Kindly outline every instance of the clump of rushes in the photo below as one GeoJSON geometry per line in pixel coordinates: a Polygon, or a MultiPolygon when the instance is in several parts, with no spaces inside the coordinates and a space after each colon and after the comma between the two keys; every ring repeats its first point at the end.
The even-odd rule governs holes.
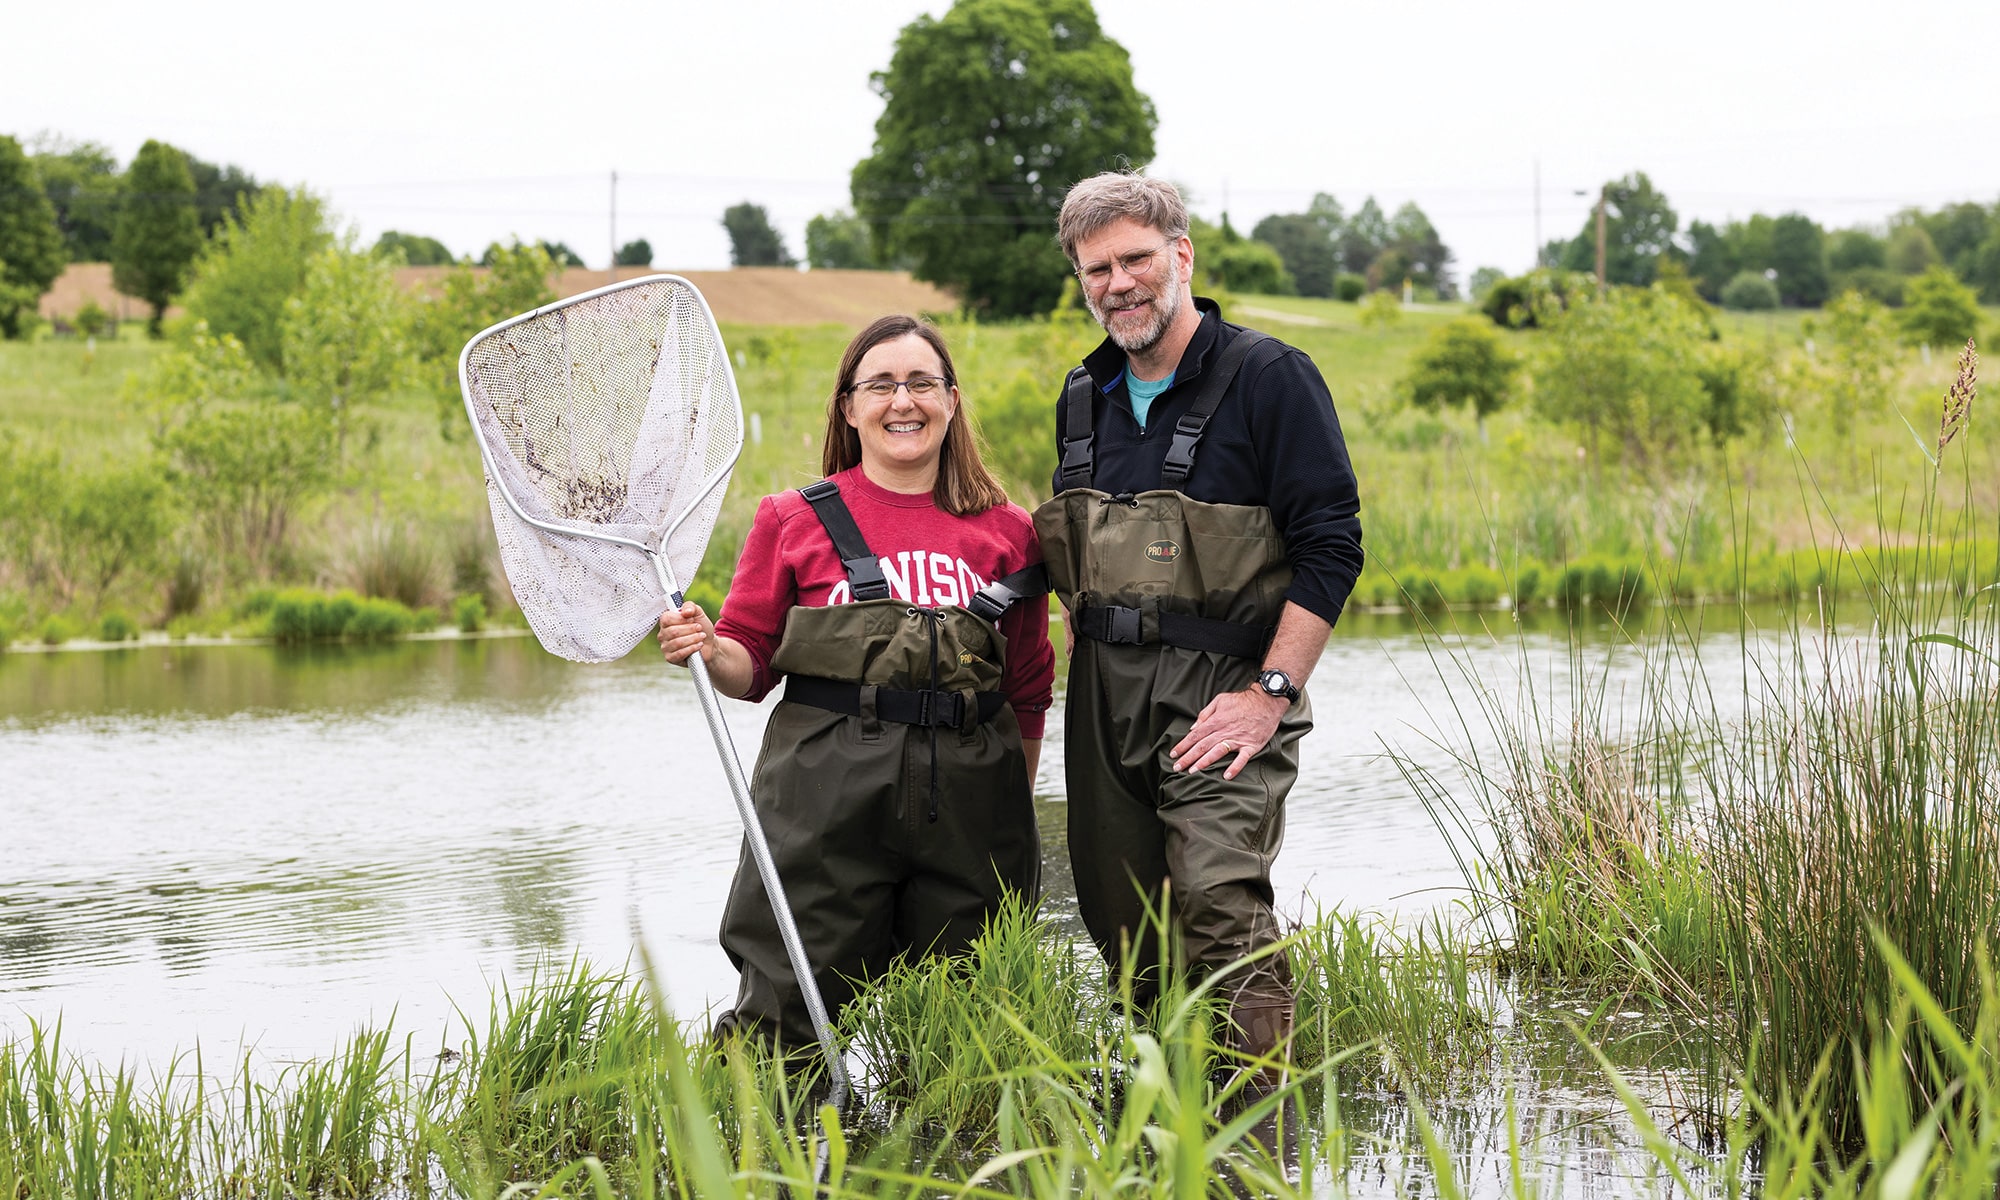
{"type": "MultiPolygon", "coordinates": [[[[1908,543],[1896,552],[1857,555],[1868,625],[1793,625],[1774,638],[1744,637],[1740,661],[1718,677],[1739,680],[1740,696],[1721,706],[1716,673],[1693,653],[1698,634],[1677,616],[1642,646],[1642,683],[1628,716],[1614,716],[1572,650],[1573,694],[1562,718],[1543,714],[1534,695],[1513,706],[1478,684],[1480,712],[1504,748],[1499,763],[1460,753],[1475,799],[1463,806],[1435,774],[1407,762],[1404,770],[1458,846],[1473,885],[1494,890],[1512,919],[1508,948],[1515,961],[1556,977],[1624,976],[1698,1012],[1723,1012],[1721,1046],[1763,1097],[1830,1099],[1815,1115],[1831,1144],[1853,1150],[1871,1136],[1866,1111],[1833,1099],[1885,1086],[1869,1072],[1894,1067],[1915,1115],[1945,1100],[1959,1082],[1932,1074],[1954,1051],[1934,1021],[1911,1026],[1903,1050],[1875,1066],[1852,1052],[1878,1034],[1907,980],[1932,999],[1954,1038],[1970,1038],[1984,995],[1977,965],[2000,951],[2000,596],[1987,543],[1973,537],[1976,510],[1968,471],[1964,499],[1946,510],[1934,482],[1920,502],[1913,531],[1878,529],[1878,544],[1908,543]]],[[[1976,383],[1969,351],[1941,412],[1939,447],[1962,435],[1976,383]]]]}

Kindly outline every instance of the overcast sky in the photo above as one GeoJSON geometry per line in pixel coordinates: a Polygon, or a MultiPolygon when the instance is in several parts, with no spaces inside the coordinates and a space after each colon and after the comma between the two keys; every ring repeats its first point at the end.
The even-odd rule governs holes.
{"type": "MultiPolygon", "coordinates": [[[[1331,191],[1350,212],[1371,193],[1388,209],[1415,199],[1456,253],[1460,280],[1478,265],[1525,269],[1536,245],[1538,161],[1542,238],[1574,234],[1602,180],[1645,169],[1687,222],[1802,210],[1830,227],[1880,221],[1903,206],[2000,200],[2000,87],[1990,67],[2000,31],[1997,0],[1797,3],[1279,3],[1274,0],[1096,0],[1103,29],[1130,51],[1137,83],[1158,108],[1157,154],[1148,171],[1187,185],[1196,211],[1248,228],[1266,213],[1300,211],[1315,191],[1331,191]]],[[[610,172],[618,172],[616,238],[650,240],[658,267],[702,270],[729,263],[721,210],[744,198],[766,205],[795,254],[810,216],[848,204],[848,171],[870,151],[881,103],[868,87],[903,24],[945,0],[768,0],[453,4],[354,0],[338,5],[97,1],[14,5],[0,77],[0,129],[25,140],[43,131],[105,143],[125,162],[149,136],[267,180],[313,187],[368,241],[389,227],[436,236],[461,255],[507,235],[565,241],[597,267],[610,256],[610,172]]]]}

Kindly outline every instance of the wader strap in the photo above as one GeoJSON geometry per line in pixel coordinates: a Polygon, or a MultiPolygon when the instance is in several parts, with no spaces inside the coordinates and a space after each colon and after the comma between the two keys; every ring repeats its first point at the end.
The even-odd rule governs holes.
{"type": "Polygon", "coordinates": [[[842,562],[855,600],[873,600],[890,598],[890,589],[877,557],[868,547],[840,493],[838,485],[829,478],[799,489],[826,530],[842,562]]]}
{"type": "Polygon", "coordinates": [[[1261,332],[1245,329],[1217,357],[1192,407],[1179,418],[1161,472],[1160,488],[1178,491],[1182,489],[1192,469],[1200,438],[1246,358],[1260,344],[1271,339],[1261,332]]]}
{"type": "Polygon", "coordinates": [[[1065,385],[1066,404],[1065,425],[1063,432],[1058,491],[1090,487],[1094,471],[1093,400],[1094,385],[1086,369],[1078,367],[1071,370],[1065,385]]]}
{"type": "MultiPolygon", "coordinates": [[[[962,693],[930,690],[907,690],[882,687],[876,689],[876,715],[880,719],[921,727],[967,729],[965,700],[962,693]]],[[[784,698],[845,715],[861,716],[860,684],[817,677],[793,675],[787,677],[784,698]]],[[[995,692],[977,692],[974,714],[977,723],[990,722],[1005,702],[1005,695],[995,692]]]]}
{"type": "Polygon", "coordinates": [[[1044,563],[1035,563],[987,585],[974,594],[965,606],[973,614],[989,622],[997,622],[1010,606],[1019,601],[1046,595],[1051,589],[1044,563]]]}
{"type": "MultiPolygon", "coordinates": [[[[1272,635],[1272,628],[1170,612],[1158,613],[1159,643],[1167,645],[1246,658],[1260,658],[1272,635]]],[[[1141,610],[1124,606],[1084,605],[1072,617],[1077,635],[1108,644],[1144,645],[1141,610]]]]}

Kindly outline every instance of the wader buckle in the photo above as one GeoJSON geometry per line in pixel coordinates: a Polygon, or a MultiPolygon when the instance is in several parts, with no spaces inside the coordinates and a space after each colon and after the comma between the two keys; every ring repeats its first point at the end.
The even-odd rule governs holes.
{"type": "Polygon", "coordinates": [[[1090,607],[1084,610],[1081,632],[1095,640],[1111,644],[1134,645],[1144,644],[1141,611],[1136,608],[1106,605],[1090,607]]]}

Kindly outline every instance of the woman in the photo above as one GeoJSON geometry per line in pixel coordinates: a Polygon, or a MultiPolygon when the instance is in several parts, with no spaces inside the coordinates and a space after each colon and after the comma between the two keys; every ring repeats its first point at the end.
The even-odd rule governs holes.
{"type": "MultiPolygon", "coordinates": [[[[658,639],[667,661],[681,665],[699,650],[719,692],[758,701],[786,679],[785,697],[771,717],[753,774],[752,796],[830,1015],[900,955],[964,952],[1007,890],[1032,899],[1039,888],[1039,846],[1030,796],[1054,677],[1047,608],[1032,522],[985,469],[965,416],[949,352],[937,330],[905,315],[877,320],[848,344],[828,406],[821,483],[761,500],[718,622],[690,602],[661,616],[658,639]]],[[[742,1029],[790,1046],[810,1045],[815,1035],[759,876],[745,848],[725,911],[720,941],[742,974],[736,1006],[715,1023],[718,1034],[742,1029]]]]}

